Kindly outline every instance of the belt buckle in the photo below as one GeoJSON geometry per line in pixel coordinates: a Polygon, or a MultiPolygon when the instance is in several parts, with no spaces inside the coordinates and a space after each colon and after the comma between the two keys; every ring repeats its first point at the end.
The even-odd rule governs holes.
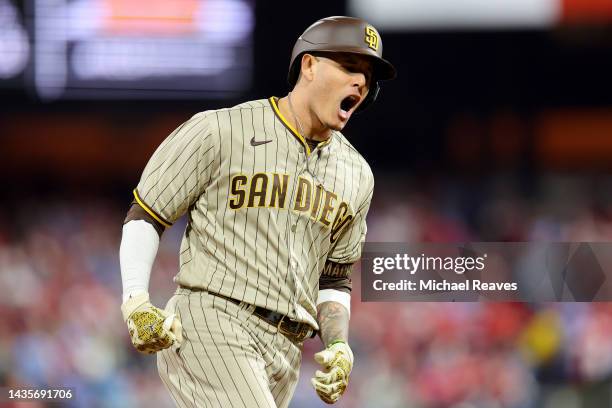
{"type": "Polygon", "coordinates": [[[300,323],[300,329],[298,335],[298,342],[302,342],[309,337],[310,333],[310,326],[304,323],[300,323]]]}
{"type": "Polygon", "coordinates": [[[277,325],[277,330],[282,334],[292,339],[297,342],[301,342],[307,338],[309,333],[308,325],[300,322],[295,322],[298,323],[299,331],[295,332],[290,331],[283,328],[282,325],[286,316],[287,315],[283,315],[283,316],[280,320],[277,325]]]}
{"type": "Polygon", "coordinates": [[[284,314],[277,324],[277,330],[282,334],[287,336],[292,335],[293,335],[293,333],[289,331],[282,328],[282,323],[283,323],[286,316],[284,314]]]}

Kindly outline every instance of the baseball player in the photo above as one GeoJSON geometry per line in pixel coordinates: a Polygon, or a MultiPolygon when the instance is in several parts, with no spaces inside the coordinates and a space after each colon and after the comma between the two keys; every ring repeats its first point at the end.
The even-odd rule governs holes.
{"type": "Polygon", "coordinates": [[[359,258],[366,231],[366,216],[373,194],[373,175],[367,163],[341,133],[352,114],[363,109],[376,100],[380,81],[395,78],[395,68],[382,57],[382,42],[376,29],[360,18],[332,17],[317,21],[300,36],[293,49],[288,78],[293,89],[286,97],[255,100],[230,108],[198,113],[171,133],[152,155],[133,194],[134,200],[124,222],[120,253],[123,294],[122,312],[134,346],[143,353],[157,353],[158,372],[178,407],[287,407],[298,381],[303,342],[318,333],[325,347],[314,358],[321,367],[310,380],[317,394],[326,403],[335,403],[345,391],[353,364],[353,354],[347,342],[350,310],[351,267],[359,258]],[[148,284],[161,233],[185,213],[188,221],[180,249],[180,269],[174,280],[179,286],[163,311],[149,302],[148,284]]]}

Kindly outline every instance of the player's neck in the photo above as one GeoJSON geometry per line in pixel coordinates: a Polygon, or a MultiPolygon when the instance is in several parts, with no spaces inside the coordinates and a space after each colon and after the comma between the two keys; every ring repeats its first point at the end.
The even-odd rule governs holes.
{"type": "Polygon", "coordinates": [[[295,93],[291,93],[287,96],[278,100],[278,107],[281,113],[288,122],[305,138],[317,141],[323,141],[331,137],[331,130],[319,122],[309,110],[300,95],[295,93]],[[315,126],[318,122],[319,126],[315,126]]]}

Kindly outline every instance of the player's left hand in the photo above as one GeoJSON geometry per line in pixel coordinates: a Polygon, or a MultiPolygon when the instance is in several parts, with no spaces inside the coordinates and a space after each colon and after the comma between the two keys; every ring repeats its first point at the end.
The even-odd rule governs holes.
{"type": "Polygon", "coordinates": [[[314,357],[315,361],[323,367],[323,371],[319,370],[315,371],[315,377],[310,380],[320,399],[329,404],[334,404],[346,390],[348,383],[349,376],[353,366],[354,358],[352,351],[347,343],[343,341],[338,341],[333,343],[325,349],[315,354],[314,357]]]}

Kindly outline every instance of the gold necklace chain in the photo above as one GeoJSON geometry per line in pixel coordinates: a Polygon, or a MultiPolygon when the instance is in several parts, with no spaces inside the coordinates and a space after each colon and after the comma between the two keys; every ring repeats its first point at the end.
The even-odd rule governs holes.
{"type": "Polygon", "coordinates": [[[289,92],[288,95],[288,102],[290,110],[294,118],[294,120],[298,126],[299,131],[300,135],[304,138],[306,138],[306,136],[304,133],[303,128],[299,119],[294,111],[291,99],[291,92],[289,92]]]}
{"type": "MultiPolygon", "coordinates": [[[[303,128],[293,108],[291,98],[291,91],[288,94],[288,102],[289,108],[291,112],[298,127],[299,132],[302,137],[307,145],[309,139],[304,135],[303,128]]],[[[308,157],[307,156],[305,161],[306,165],[306,172],[308,172],[319,185],[323,185],[322,184],[316,174],[312,171],[311,171],[308,157]]],[[[321,152],[319,149],[319,158],[321,152]]]]}

